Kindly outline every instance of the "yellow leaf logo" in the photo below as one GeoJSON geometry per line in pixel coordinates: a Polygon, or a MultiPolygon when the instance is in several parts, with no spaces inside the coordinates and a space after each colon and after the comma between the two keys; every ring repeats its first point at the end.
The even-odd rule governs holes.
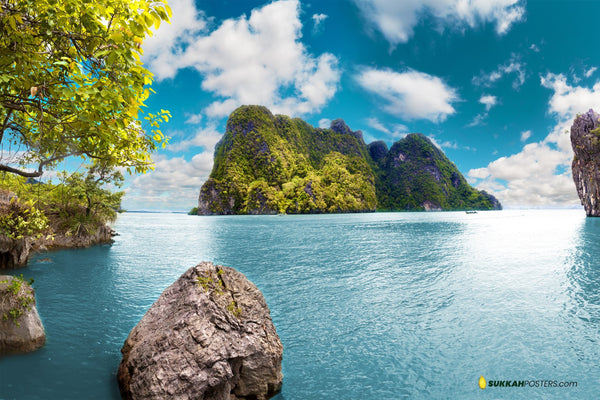
{"type": "Polygon", "coordinates": [[[487,383],[484,377],[481,375],[478,382],[479,384],[480,389],[485,389],[487,385],[487,383]]]}

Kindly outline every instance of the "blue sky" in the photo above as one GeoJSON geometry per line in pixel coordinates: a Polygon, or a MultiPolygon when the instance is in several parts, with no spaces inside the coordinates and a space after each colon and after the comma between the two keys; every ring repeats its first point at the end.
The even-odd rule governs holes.
{"type": "Polygon", "coordinates": [[[580,205],[570,173],[572,154],[568,130],[575,115],[600,106],[600,53],[595,48],[600,1],[482,0],[334,0],[328,1],[170,0],[173,16],[170,26],[165,24],[144,45],[146,67],[155,74],[154,94],[148,102],[149,110],[169,109],[174,117],[162,130],[171,138],[170,145],[155,155],[156,170],[145,175],[128,177],[124,209],[187,210],[196,205],[201,185],[211,172],[214,146],[224,132],[228,114],[241,104],[262,104],[275,112],[305,119],[315,126],[327,127],[331,120],[342,117],[353,130],[362,130],[366,141],[385,140],[389,145],[411,132],[422,132],[434,140],[474,186],[494,193],[506,207],[570,207],[580,205]]]}

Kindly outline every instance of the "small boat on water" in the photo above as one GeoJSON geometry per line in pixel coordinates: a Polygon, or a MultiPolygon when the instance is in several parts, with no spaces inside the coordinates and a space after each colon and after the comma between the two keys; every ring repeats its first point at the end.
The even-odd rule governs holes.
{"type": "Polygon", "coordinates": [[[477,211],[475,210],[468,210],[467,209],[466,214],[477,214],[477,211]]]}

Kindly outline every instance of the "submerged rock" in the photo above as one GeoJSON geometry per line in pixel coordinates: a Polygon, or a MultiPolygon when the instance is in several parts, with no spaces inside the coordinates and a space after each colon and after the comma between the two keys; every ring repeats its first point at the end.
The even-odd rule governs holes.
{"type": "Polygon", "coordinates": [[[581,203],[584,207],[587,215],[596,217],[600,216],[600,131],[595,131],[599,126],[600,114],[596,113],[591,108],[587,113],[580,115],[575,119],[571,128],[571,142],[574,153],[574,158],[572,164],[572,173],[573,177],[581,203]]]}
{"type": "Polygon", "coordinates": [[[0,277],[0,355],[14,353],[23,353],[32,351],[41,347],[45,344],[46,338],[44,329],[35,305],[35,296],[33,288],[26,282],[21,279],[16,277],[4,275],[0,277]]]}
{"type": "Polygon", "coordinates": [[[130,333],[122,349],[123,358],[119,367],[118,380],[123,399],[159,399],[174,398],[182,400],[191,399],[267,399],[279,391],[282,383],[281,363],[283,348],[271,319],[268,307],[261,292],[242,274],[231,268],[204,262],[184,273],[178,280],[165,290],[130,333]]]}

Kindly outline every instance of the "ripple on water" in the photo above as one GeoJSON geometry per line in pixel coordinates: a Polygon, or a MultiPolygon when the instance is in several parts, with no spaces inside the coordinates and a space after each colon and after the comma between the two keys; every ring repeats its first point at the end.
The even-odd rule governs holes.
{"type": "Polygon", "coordinates": [[[83,250],[54,252],[37,258],[51,257],[52,262],[33,261],[22,273],[35,278],[39,306],[48,334],[48,345],[36,354],[0,359],[0,399],[119,399],[114,376],[120,359],[119,349],[128,333],[163,290],[188,268],[205,259],[232,266],[247,275],[265,295],[284,346],[284,387],[277,399],[328,399],[471,398],[478,396],[509,399],[517,392],[491,388],[483,392],[476,386],[480,375],[490,379],[553,379],[579,381],[578,389],[521,389],[526,398],[594,398],[600,388],[599,268],[600,224],[583,218],[580,211],[503,211],[467,215],[463,213],[383,213],[359,215],[230,217],[195,217],[166,214],[121,214],[115,228],[121,233],[114,245],[83,250]]]}

